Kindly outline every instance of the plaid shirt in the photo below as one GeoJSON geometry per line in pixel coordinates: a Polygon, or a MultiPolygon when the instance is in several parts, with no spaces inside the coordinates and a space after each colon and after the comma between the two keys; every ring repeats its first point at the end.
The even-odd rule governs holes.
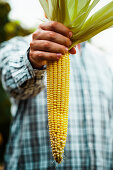
{"type": "Polygon", "coordinates": [[[70,55],[71,64],[70,77],[70,94],[69,115],[68,132],[64,155],[64,161],[60,164],[56,164],[53,158],[50,145],[48,125],[47,100],[46,91],[46,70],[34,70],[27,58],[26,51],[29,46],[30,38],[28,37],[23,38],[21,37],[16,37],[9,41],[1,44],[0,55],[0,73],[3,85],[6,91],[10,94],[12,103],[12,112],[14,117],[12,123],[10,136],[5,157],[5,162],[6,170],[82,170],[113,170],[113,74],[107,62],[104,54],[87,43],[85,47],[82,47],[82,52],[77,51],[77,55],[70,55]]]}

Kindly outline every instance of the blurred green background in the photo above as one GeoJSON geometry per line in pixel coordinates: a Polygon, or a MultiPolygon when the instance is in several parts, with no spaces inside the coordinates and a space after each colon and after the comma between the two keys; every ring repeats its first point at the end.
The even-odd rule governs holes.
{"type": "MultiPolygon", "coordinates": [[[[33,31],[33,29],[28,29],[22,28],[22,27],[19,21],[14,21],[10,20],[8,16],[11,9],[10,4],[4,0],[0,0],[0,43],[2,43],[4,41],[11,39],[12,37],[19,36],[25,36],[32,33],[33,31]]],[[[4,160],[4,154],[6,145],[8,140],[10,124],[11,122],[11,113],[10,109],[11,105],[9,99],[7,95],[3,89],[1,82],[0,83],[0,164],[2,164],[4,160]]]]}

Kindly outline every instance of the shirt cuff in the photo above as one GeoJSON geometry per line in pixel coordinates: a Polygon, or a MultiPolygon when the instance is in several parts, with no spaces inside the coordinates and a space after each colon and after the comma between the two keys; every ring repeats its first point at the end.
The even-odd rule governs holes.
{"type": "Polygon", "coordinates": [[[14,80],[15,84],[16,82],[17,87],[19,87],[25,82],[28,80],[32,79],[32,78],[36,77],[37,80],[39,80],[43,79],[45,71],[46,70],[41,70],[33,69],[33,68],[30,62],[27,57],[27,50],[26,53],[22,55],[22,56],[18,58],[18,56],[16,57],[10,57],[9,65],[10,67],[10,71],[14,80]]]}

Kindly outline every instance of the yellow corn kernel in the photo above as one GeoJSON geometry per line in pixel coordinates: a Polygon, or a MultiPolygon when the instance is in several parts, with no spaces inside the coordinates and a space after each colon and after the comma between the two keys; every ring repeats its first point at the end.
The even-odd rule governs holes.
{"type": "Polygon", "coordinates": [[[47,64],[47,97],[48,111],[48,115],[49,133],[50,137],[51,145],[53,156],[56,161],[56,162],[61,163],[61,162],[63,159],[64,148],[66,143],[67,132],[68,124],[68,120],[69,100],[69,84],[70,78],[69,80],[70,72],[70,65],[69,54],[67,54],[63,56],[57,61],[53,61],[55,62],[49,61],[47,64]]]}

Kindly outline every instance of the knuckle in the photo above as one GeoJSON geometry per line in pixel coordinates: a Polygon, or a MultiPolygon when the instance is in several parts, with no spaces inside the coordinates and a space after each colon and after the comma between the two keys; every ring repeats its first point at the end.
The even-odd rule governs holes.
{"type": "Polygon", "coordinates": [[[37,53],[37,57],[40,61],[43,55],[43,53],[38,51],[37,53]]]}
{"type": "Polygon", "coordinates": [[[56,27],[57,23],[56,21],[51,21],[51,28],[54,29],[56,27]]]}
{"type": "Polygon", "coordinates": [[[37,30],[36,35],[37,33],[37,38],[41,36],[41,32],[43,32],[41,30],[37,30]]]}
{"type": "Polygon", "coordinates": [[[35,31],[32,35],[32,39],[35,39],[36,35],[37,35],[35,31]]]}
{"type": "Polygon", "coordinates": [[[32,34],[32,38],[33,40],[38,38],[40,35],[40,30],[38,30],[32,34]]]}
{"type": "Polygon", "coordinates": [[[55,40],[55,33],[51,32],[49,34],[49,38],[51,41],[55,40]]]}
{"type": "Polygon", "coordinates": [[[29,55],[32,59],[34,55],[33,51],[30,50],[29,55]]]}
{"type": "Polygon", "coordinates": [[[44,42],[44,46],[46,50],[47,49],[50,47],[50,43],[48,42],[44,42]]]}
{"type": "Polygon", "coordinates": [[[34,42],[32,40],[30,43],[30,48],[32,49],[34,45],[34,42]]]}

